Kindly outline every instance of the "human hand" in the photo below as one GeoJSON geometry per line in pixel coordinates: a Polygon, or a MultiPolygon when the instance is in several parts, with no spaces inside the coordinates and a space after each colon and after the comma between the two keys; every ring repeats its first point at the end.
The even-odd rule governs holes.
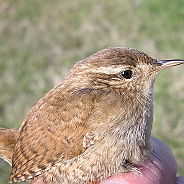
{"type": "Polygon", "coordinates": [[[171,151],[166,144],[159,140],[159,139],[152,137],[152,141],[153,149],[150,162],[147,163],[143,166],[138,167],[141,173],[140,175],[132,172],[126,173],[121,174],[123,175],[118,175],[109,177],[105,180],[99,183],[102,184],[184,184],[184,177],[176,177],[177,170],[177,166],[176,161],[171,151]]]}

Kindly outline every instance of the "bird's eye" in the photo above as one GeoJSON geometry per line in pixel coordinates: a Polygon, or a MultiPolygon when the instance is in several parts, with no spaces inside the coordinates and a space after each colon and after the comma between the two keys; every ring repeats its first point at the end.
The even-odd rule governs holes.
{"type": "Polygon", "coordinates": [[[120,75],[126,79],[131,79],[132,77],[133,71],[131,70],[124,70],[120,72],[120,75]]]}

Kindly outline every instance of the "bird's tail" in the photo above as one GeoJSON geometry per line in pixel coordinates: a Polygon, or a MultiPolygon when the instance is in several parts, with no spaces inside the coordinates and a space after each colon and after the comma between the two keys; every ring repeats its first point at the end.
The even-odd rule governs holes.
{"type": "Polygon", "coordinates": [[[1,128],[0,126],[0,157],[4,159],[6,161],[11,165],[12,161],[12,157],[14,149],[15,144],[18,136],[18,129],[9,129],[1,128]]]}

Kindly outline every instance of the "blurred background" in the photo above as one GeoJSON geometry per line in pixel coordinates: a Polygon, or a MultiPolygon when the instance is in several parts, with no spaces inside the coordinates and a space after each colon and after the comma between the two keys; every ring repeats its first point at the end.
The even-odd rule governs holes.
{"type": "MultiPolygon", "coordinates": [[[[146,53],[154,58],[163,59],[179,58],[184,59],[184,0],[153,0],[149,1],[145,0],[115,0],[111,1],[79,0],[74,1],[62,0],[48,1],[50,0],[41,0],[37,1],[29,0],[0,0],[0,127],[20,127],[25,116],[38,99],[62,80],[74,63],[104,48],[115,46],[133,47],[146,53]]],[[[162,71],[156,79],[154,94],[154,121],[152,134],[167,143],[172,150],[178,162],[178,175],[184,175],[184,70],[184,66],[180,66],[162,71]]],[[[0,184],[8,183],[8,179],[10,172],[10,166],[0,159],[0,184]]]]}

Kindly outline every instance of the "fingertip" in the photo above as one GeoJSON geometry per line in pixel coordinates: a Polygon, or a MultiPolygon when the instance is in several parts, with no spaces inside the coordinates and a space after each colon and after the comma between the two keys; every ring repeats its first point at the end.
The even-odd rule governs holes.
{"type": "MultiPolygon", "coordinates": [[[[152,145],[153,145],[151,158],[150,161],[143,166],[138,166],[139,171],[140,169],[141,175],[133,173],[134,172],[124,173],[120,175],[112,176],[101,182],[100,184],[151,184],[173,184],[175,180],[176,176],[177,169],[177,165],[173,155],[171,151],[166,144],[161,141],[158,139],[153,137],[152,140],[152,145]]],[[[183,179],[184,178],[178,178],[177,182],[181,182],[180,183],[176,183],[174,184],[178,184],[182,183],[183,179]]]]}
{"type": "Polygon", "coordinates": [[[179,176],[181,177],[177,177],[174,184],[184,184],[184,176],[179,176]]]}
{"type": "Polygon", "coordinates": [[[158,172],[160,172],[161,183],[174,183],[175,177],[176,179],[177,168],[177,164],[172,152],[166,144],[160,140],[154,137],[152,137],[153,144],[153,148],[152,152],[151,159],[152,164],[156,166],[158,168],[157,170],[157,174],[159,174],[158,172]]]}

